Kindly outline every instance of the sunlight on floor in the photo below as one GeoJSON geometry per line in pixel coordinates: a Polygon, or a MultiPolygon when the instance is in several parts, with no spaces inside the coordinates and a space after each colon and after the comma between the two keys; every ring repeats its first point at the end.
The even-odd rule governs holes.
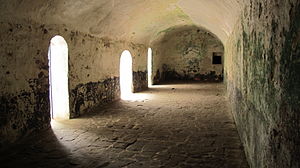
{"type": "Polygon", "coordinates": [[[60,120],[51,120],[51,127],[53,130],[63,128],[64,127],[62,123],[61,124],[60,120]]]}
{"type": "Polygon", "coordinates": [[[159,88],[170,88],[170,85],[153,85],[149,86],[149,88],[154,88],[152,89],[159,88]]]}
{"type": "Polygon", "coordinates": [[[152,95],[148,93],[132,93],[126,97],[127,98],[122,100],[131,101],[142,101],[149,100],[153,98],[153,95],[152,95]]]}

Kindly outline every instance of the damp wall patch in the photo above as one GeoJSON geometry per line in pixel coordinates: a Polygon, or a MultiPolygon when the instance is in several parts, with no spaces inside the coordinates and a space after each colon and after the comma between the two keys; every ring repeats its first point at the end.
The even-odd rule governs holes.
{"type": "MultiPolygon", "coordinates": [[[[140,44],[135,44],[130,42],[113,40],[108,38],[98,38],[94,36],[71,29],[64,25],[48,25],[42,24],[26,19],[15,19],[13,22],[9,20],[0,20],[0,50],[1,54],[0,63],[0,98],[1,101],[0,106],[1,110],[0,117],[0,133],[1,137],[6,137],[0,139],[0,145],[14,142],[31,131],[48,128],[50,127],[50,114],[48,56],[48,50],[51,39],[57,35],[63,36],[68,45],[69,69],[69,93],[71,117],[79,116],[89,109],[96,105],[110,102],[119,99],[119,61],[121,52],[126,49],[130,50],[133,54],[134,63],[133,68],[134,72],[145,72],[147,69],[147,46],[140,44]]],[[[136,82],[139,88],[145,88],[142,83],[136,82]]],[[[139,81],[142,82],[143,76],[138,76],[139,81]]]]}
{"type": "Polygon", "coordinates": [[[157,83],[161,81],[170,80],[186,80],[209,81],[222,81],[223,77],[223,54],[224,50],[223,45],[220,40],[211,33],[201,28],[194,26],[183,26],[174,28],[161,34],[161,36],[154,40],[152,45],[154,50],[153,54],[154,81],[157,83]],[[214,63],[213,59],[216,54],[219,54],[220,63],[214,63]],[[158,71],[160,72],[158,75],[158,71]]]}
{"type": "Polygon", "coordinates": [[[299,1],[294,0],[290,1],[282,1],[250,0],[241,14],[240,19],[225,46],[226,50],[225,55],[225,67],[226,81],[228,93],[232,106],[232,110],[241,139],[243,143],[250,167],[300,167],[298,159],[300,149],[299,145],[300,133],[299,97],[300,93],[299,87],[300,77],[299,69],[300,37],[299,23],[300,11],[299,1]]]}

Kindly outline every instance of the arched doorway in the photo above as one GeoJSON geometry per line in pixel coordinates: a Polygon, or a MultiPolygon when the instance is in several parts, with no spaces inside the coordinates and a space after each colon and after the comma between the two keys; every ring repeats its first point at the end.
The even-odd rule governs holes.
{"type": "Polygon", "coordinates": [[[153,58],[152,54],[152,50],[150,47],[148,50],[147,65],[148,79],[148,88],[150,85],[151,87],[153,83],[152,80],[152,56],[153,58]]]}
{"type": "Polygon", "coordinates": [[[69,119],[70,116],[69,111],[69,104],[68,81],[68,47],[66,42],[63,37],[59,36],[56,36],[51,39],[48,53],[49,65],[49,81],[50,91],[49,95],[50,99],[50,107],[51,119],[69,119]]]}
{"type": "Polygon", "coordinates": [[[121,95],[121,99],[126,100],[130,99],[130,97],[132,94],[132,89],[133,85],[132,83],[133,79],[132,70],[132,57],[129,51],[128,50],[124,50],[122,54],[120,60],[120,85],[121,95]]]}

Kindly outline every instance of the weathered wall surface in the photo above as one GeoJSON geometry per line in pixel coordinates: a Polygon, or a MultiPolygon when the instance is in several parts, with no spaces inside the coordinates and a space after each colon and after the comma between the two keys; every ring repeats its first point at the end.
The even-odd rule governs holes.
{"type": "Polygon", "coordinates": [[[148,88],[148,82],[147,71],[136,71],[138,72],[133,72],[133,92],[136,93],[134,92],[139,92],[145,90],[149,89],[148,88]]]}
{"type": "MultiPolygon", "coordinates": [[[[37,23],[29,20],[16,19],[12,22],[11,20],[2,20],[0,23],[0,36],[1,34],[0,49],[1,54],[0,63],[0,111],[0,147],[6,142],[12,142],[21,136],[33,130],[38,129],[48,128],[50,121],[49,92],[48,67],[48,49],[51,38],[56,35],[60,35],[64,37],[68,45],[69,51],[69,85],[70,107],[71,117],[77,117],[90,108],[98,104],[110,102],[119,98],[119,66],[120,56],[123,50],[130,50],[133,57],[135,78],[143,80],[146,73],[147,48],[143,45],[138,45],[123,41],[113,41],[107,38],[99,38],[86,34],[68,29],[68,27],[60,25],[46,25],[37,23]]],[[[148,85],[138,81],[134,83],[136,88],[144,88],[148,85]]]]}
{"type": "Polygon", "coordinates": [[[239,22],[236,26],[225,47],[225,69],[228,92],[233,108],[233,112],[240,135],[245,147],[246,154],[251,167],[295,167],[300,167],[299,161],[300,151],[300,115],[299,111],[300,81],[300,63],[299,59],[300,49],[300,8],[298,0],[280,1],[256,0],[250,0],[246,6],[242,14],[239,22]]]}
{"type": "Polygon", "coordinates": [[[77,117],[84,112],[98,104],[107,103],[119,99],[120,95],[119,70],[120,62],[120,56],[124,50],[129,50],[133,60],[133,85],[134,91],[140,91],[147,88],[147,80],[143,81],[147,73],[147,47],[123,41],[113,41],[109,39],[102,39],[86,35],[82,35],[85,37],[79,38],[75,38],[74,47],[69,53],[70,55],[70,99],[71,117],[77,117]],[[84,42],[82,45],[82,39],[84,42]]]}
{"type": "Polygon", "coordinates": [[[200,80],[221,81],[223,76],[223,64],[212,64],[213,53],[222,53],[222,56],[224,51],[223,46],[219,39],[210,33],[202,29],[195,26],[186,26],[182,27],[177,27],[168,29],[161,33],[163,34],[153,43],[154,53],[154,73],[156,75],[155,79],[162,80],[184,79],[187,80],[200,80]],[[157,74],[157,70],[158,68],[161,74],[157,74]]]}
{"type": "Polygon", "coordinates": [[[50,120],[48,78],[48,59],[47,55],[48,51],[48,47],[50,39],[47,31],[43,25],[34,26],[25,22],[15,23],[0,21],[0,35],[1,33],[0,50],[1,55],[0,62],[0,75],[0,96],[1,94],[0,107],[1,112],[0,115],[0,144],[2,148],[4,141],[14,141],[21,135],[23,135],[29,131],[38,128],[48,128],[50,120]]]}

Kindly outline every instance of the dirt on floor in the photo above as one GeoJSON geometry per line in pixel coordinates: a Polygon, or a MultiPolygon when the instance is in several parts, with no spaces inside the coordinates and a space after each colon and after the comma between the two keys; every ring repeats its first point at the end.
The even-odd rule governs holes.
{"type": "Polygon", "coordinates": [[[120,101],[104,106],[99,106],[80,118],[66,121],[52,121],[52,129],[29,137],[14,147],[1,153],[0,163],[2,167],[93,167],[98,168],[102,167],[109,168],[157,168],[161,167],[170,168],[248,168],[243,149],[225,95],[225,89],[223,84],[219,83],[210,84],[206,83],[192,83],[190,84],[173,84],[157,85],[145,92],[134,94],[129,101],[120,101]]]}

